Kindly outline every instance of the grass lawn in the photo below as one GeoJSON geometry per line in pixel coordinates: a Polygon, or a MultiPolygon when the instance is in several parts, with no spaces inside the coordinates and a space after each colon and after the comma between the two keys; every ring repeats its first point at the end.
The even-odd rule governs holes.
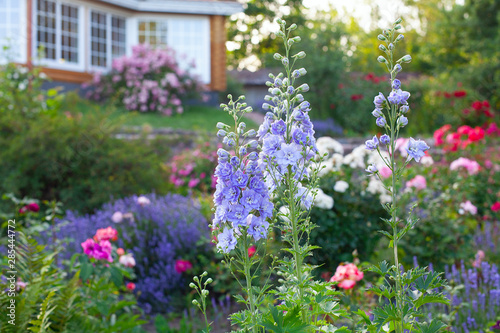
{"type": "MultiPolygon", "coordinates": [[[[147,124],[155,128],[160,128],[165,127],[177,129],[192,130],[207,132],[214,132],[216,129],[216,123],[220,121],[231,125],[233,122],[232,118],[227,113],[216,107],[198,105],[186,106],[183,114],[176,114],[170,117],[162,115],[158,113],[149,113],[131,112],[121,107],[117,107],[110,104],[100,104],[83,99],[73,97],[67,98],[63,104],[62,110],[74,113],[80,113],[85,114],[91,112],[109,112],[110,118],[114,118],[122,120],[125,126],[142,126],[147,124]]],[[[257,124],[251,120],[246,119],[247,128],[258,128],[257,124]]]]}

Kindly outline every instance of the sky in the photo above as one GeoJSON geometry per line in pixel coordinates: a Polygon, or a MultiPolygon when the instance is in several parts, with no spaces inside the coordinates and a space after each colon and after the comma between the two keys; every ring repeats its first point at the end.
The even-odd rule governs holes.
{"type": "Polygon", "coordinates": [[[388,25],[393,23],[393,21],[399,17],[407,17],[415,14],[409,7],[405,6],[401,0],[304,0],[303,4],[310,8],[327,9],[331,6],[338,11],[341,17],[345,15],[351,16],[357,18],[359,23],[364,30],[369,30],[373,24],[382,25],[388,25]],[[381,21],[377,22],[372,22],[371,17],[372,5],[377,5],[380,9],[381,21]]]}

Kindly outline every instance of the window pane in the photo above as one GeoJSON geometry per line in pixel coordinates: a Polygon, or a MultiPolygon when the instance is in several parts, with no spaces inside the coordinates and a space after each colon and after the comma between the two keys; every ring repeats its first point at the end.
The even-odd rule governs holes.
{"type": "Polygon", "coordinates": [[[61,58],[68,62],[75,63],[79,62],[78,61],[78,8],[73,6],[62,4],[61,9],[61,58]]]}
{"type": "Polygon", "coordinates": [[[126,53],[126,35],[125,22],[125,18],[114,16],[112,16],[111,29],[112,53],[112,58],[120,57],[126,53]]]}
{"type": "Polygon", "coordinates": [[[42,49],[43,53],[42,53],[46,59],[56,59],[55,49],[56,49],[55,41],[56,29],[55,22],[56,19],[55,2],[50,0],[37,0],[37,39],[36,46],[38,49],[42,49]]]}
{"type": "Polygon", "coordinates": [[[99,12],[91,11],[91,28],[92,32],[91,37],[91,66],[107,67],[107,14],[99,12]]]}
{"type": "Polygon", "coordinates": [[[161,46],[165,46],[168,40],[167,37],[167,20],[158,20],[156,21],[143,21],[139,22],[139,43],[146,43],[152,46],[156,47],[161,46]]]}

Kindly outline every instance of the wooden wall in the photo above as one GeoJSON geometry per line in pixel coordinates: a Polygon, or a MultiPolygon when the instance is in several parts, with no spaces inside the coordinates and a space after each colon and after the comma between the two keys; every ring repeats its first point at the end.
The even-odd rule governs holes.
{"type": "Polygon", "coordinates": [[[218,15],[216,16],[210,16],[211,38],[210,48],[211,50],[211,82],[208,88],[213,91],[224,91],[226,88],[226,48],[225,41],[226,43],[225,17],[218,15]]]}

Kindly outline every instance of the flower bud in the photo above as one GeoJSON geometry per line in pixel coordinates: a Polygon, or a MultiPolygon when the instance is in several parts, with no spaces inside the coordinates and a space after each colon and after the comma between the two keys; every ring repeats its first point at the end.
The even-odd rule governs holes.
{"type": "Polygon", "coordinates": [[[232,100],[232,95],[230,94],[228,94],[227,97],[229,100],[232,100]]]}
{"type": "Polygon", "coordinates": [[[224,148],[219,148],[217,152],[218,157],[223,161],[227,161],[230,157],[230,153],[223,149],[224,148]]]}
{"type": "Polygon", "coordinates": [[[408,120],[405,116],[401,116],[397,119],[397,123],[398,127],[403,127],[407,125],[408,124],[408,120]]]}
{"type": "Polygon", "coordinates": [[[407,63],[411,62],[412,59],[410,55],[408,54],[404,56],[399,60],[397,61],[399,62],[407,63]]]}
{"type": "Polygon", "coordinates": [[[271,105],[267,103],[263,103],[262,105],[262,109],[265,110],[269,110],[271,107],[271,105]]]}
{"type": "Polygon", "coordinates": [[[250,106],[242,110],[244,113],[251,113],[253,110],[254,109],[250,106]]]}
{"type": "Polygon", "coordinates": [[[299,110],[300,109],[303,111],[309,108],[310,107],[310,103],[307,101],[302,102],[299,106],[299,110]]]}
{"type": "Polygon", "coordinates": [[[251,152],[247,157],[248,159],[252,161],[256,161],[258,158],[259,157],[257,152],[251,152]]]}
{"type": "Polygon", "coordinates": [[[402,68],[402,67],[399,63],[395,65],[393,70],[396,74],[397,73],[401,72],[402,68]]]}
{"type": "Polygon", "coordinates": [[[406,114],[409,110],[409,106],[408,105],[404,105],[400,107],[400,111],[402,114],[406,114]]]}
{"type": "Polygon", "coordinates": [[[399,25],[397,25],[393,28],[396,30],[400,30],[402,28],[401,25],[397,24],[399,25]]]}
{"type": "Polygon", "coordinates": [[[310,89],[308,85],[308,84],[305,83],[303,84],[297,88],[297,91],[304,92],[310,91],[308,90],[310,89]]]}
{"type": "Polygon", "coordinates": [[[239,151],[239,155],[242,156],[246,155],[247,153],[247,148],[243,146],[241,147],[240,147],[239,151]]]}
{"type": "Polygon", "coordinates": [[[254,149],[258,147],[258,141],[254,140],[253,140],[249,142],[245,145],[249,148],[254,149]]]}
{"type": "Polygon", "coordinates": [[[199,304],[199,303],[195,298],[192,302],[192,304],[198,306],[199,304]]]}
{"type": "Polygon", "coordinates": [[[222,138],[226,136],[227,134],[228,133],[224,130],[222,129],[217,132],[217,137],[222,138]]]}
{"type": "Polygon", "coordinates": [[[275,95],[279,95],[281,94],[281,90],[277,88],[273,88],[271,91],[272,94],[275,95]]]}
{"type": "Polygon", "coordinates": [[[282,60],[283,58],[283,56],[278,53],[275,53],[273,56],[274,59],[277,60],[282,60]]]}
{"type": "Polygon", "coordinates": [[[282,59],[282,63],[284,66],[288,66],[289,62],[289,59],[285,57],[282,59]]]}
{"type": "Polygon", "coordinates": [[[381,109],[380,108],[376,108],[372,111],[372,115],[377,118],[383,116],[383,113],[381,109]]]}
{"type": "Polygon", "coordinates": [[[203,290],[202,291],[202,296],[206,296],[205,297],[209,294],[209,291],[205,289],[203,290]]]}
{"type": "Polygon", "coordinates": [[[386,63],[388,61],[384,58],[386,57],[381,56],[380,55],[377,59],[378,62],[382,63],[386,63]]]}
{"type": "Polygon", "coordinates": [[[250,138],[251,138],[255,137],[257,133],[256,132],[254,129],[251,129],[245,133],[244,136],[250,138]]]}
{"type": "Polygon", "coordinates": [[[381,34],[380,34],[377,36],[378,40],[382,41],[386,41],[387,40],[385,36],[381,34]]]}
{"type": "Polygon", "coordinates": [[[396,25],[401,23],[402,22],[402,18],[398,18],[394,23],[396,25]]]}
{"type": "Polygon", "coordinates": [[[277,23],[281,25],[284,24],[285,21],[280,18],[279,18],[275,21],[277,21],[277,23]]]}
{"type": "Polygon", "coordinates": [[[240,124],[239,122],[238,129],[244,131],[246,128],[246,123],[242,122],[240,124]]]}
{"type": "Polygon", "coordinates": [[[393,50],[394,48],[394,46],[391,42],[388,46],[389,50],[393,50]]]}
{"type": "Polygon", "coordinates": [[[233,147],[237,144],[236,143],[234,139],[225,137],[226,140],[227,138],[226,143],[229,147],[233,147]]]}
{"type": "Polygon", "coordinates": [[[293,45],[295,41],[293,39],[289,39],[287,42],[288,46],[292,46],[293,45]]]}
{"type": "Polygon", "coordinates": [[[195,284],[191,282],[189,285],[190,288],[196,288],[196,285],[195,284]]]}
{"type": "Polygon", "coordinates": [[[273,83],[270,81],[266,81],[265,85],[269,87],[272,87],[273,83]]]}
{"type": "Polygon", "coordinates": [[[306,53],[304,51],[300,51],[300,52],[293,56],[294,57],[299,58],[297,59],[302,59],[306,57],[306,53]]]}
{"type": "Polygon", "coordinates": [[[281,31],[277,31],[276,34],[278,37],[284,38],[285,36],[283,32],[281,31]]]}
{"type": "Polygon", "coordinates": [[[301,41],[301,37],[300,36],[296,36],[291,39],[295,42],[293,43],[299,43],[301,41]]]}
{"type": "Polygon", "coordinates": [[[205,283],[208,284],[212,283],[213,281],[213,279],[212,278],[208,278],[205,283]]]}
{"type": "Polygon", "coordinates": [[[379,45],[379,50],[384,51],[384,52],[387,51],[387,48],[382,44],[379,45]]]}
{"type": "Polygon", "coordinates": [[[295,90],[293,86],[288,86],[287,88],[287,92],[290,96],[291,95],[293,94],[295,90]]]}
{"type": "Polygon", "coordinates": [[[382,116],[378,118],[377,117],[376,124],[376,125],[383,128],[387,124],[386,119],[382,116]]]}
{"type": "Polygon", "coordinates": [[[268,95],[265,95],[264,100],[267,101],[271,101],[272,100],[272,96],[268,95]]]}
{"type": "Polygon", "coordinates": [[[294,23],[291,25],[289,25],[291,26],[286,29],[289,30],[291,31],[296,29],[297,27],[298,26],[294,23]]]}
{"type": "Polygon", "coordinates": [[[304,98],[302,94],[297,94],[294,99],[296,102],[300,103],[304,101],[304,98]]]}
{"type": "Polygon", "coordinates": [[[301,77],[302,76],[303,76],[307,74],[307,72],[305,68],[301,68],[299,69],[298,70],[298,71],[301,77]]]}
{"type": "Polygon", "coordinates": [[[218,122],[216,126],[217,129],[224,129],[229,127],[229,125],[227,125],[221,122],[218,122]]]}
{"type": "Polygon", "coordinates": [[[404,39],[404,35],[400,34],[399,34],[395,40],[395,42],[398,42],[404,39]]]}

